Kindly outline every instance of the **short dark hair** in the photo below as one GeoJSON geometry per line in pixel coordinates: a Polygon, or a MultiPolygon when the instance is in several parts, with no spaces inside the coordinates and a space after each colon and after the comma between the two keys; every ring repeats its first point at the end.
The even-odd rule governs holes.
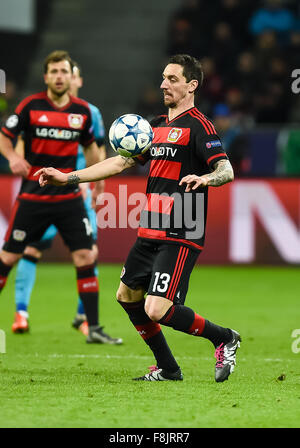
{"type": "Polygon", "coordinates": [[[183,66],[183,74],[187,81],[188,82],[194,79],[198,80],[198,87],[194,90],[197,94],[203,82],[204,75],[201,63],[198,59],[186,54],[178,54],[170,57],[167,64],[177,64],[183,66]]]}
{"type": "Polygon", "coordinates": [[[76,61],[72,60],[73,70],[71,71],[74,71],[74,69],[76,66],[79,72],[79,76],[82,77],[82,69],[81,67],[76,61]]]}
{"type": "Polygon", "coordinates": [[[49,63],[64,61],[64,60],[68,61],[70,65],[71,71],[73,71],[73,63],[71,58],[68,52],[63,50],[56,50],[52,52],[45,58],[44,63],[44,73],[47,73],[49,63]]]}

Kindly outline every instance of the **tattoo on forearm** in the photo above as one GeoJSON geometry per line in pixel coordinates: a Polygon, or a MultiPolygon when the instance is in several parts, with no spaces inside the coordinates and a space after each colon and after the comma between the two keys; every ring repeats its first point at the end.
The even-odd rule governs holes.
{"type": "Polygon", "coordinates": [[[79,176],[75,174],[71,174],[73,175],[69,175],[68,178],[67,183],[70,184],[78,184],[80,180],[79,176]]]}
{"type": "Polygon", "coordinates": [[[228,160],[222,160],[218,162],[214,165],[215,170],[207,176],[209,178],[209,182],[208,185],[211,186],[220,186],[224,184],[232,181],[234,177],[232,166],[228,160]]]}

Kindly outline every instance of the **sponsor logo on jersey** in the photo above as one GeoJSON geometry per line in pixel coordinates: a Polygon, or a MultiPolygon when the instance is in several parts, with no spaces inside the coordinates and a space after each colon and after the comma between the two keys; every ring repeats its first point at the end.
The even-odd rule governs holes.
{"type": "Polygon", "coordinates": [[[68,122],[70,126],[71,127],[77,129],[81,128],[84,120],[83,116],[79,114],[69,114],[68,117],[68,122]]]}
{"type": "Polygon", "coordinates": [[[179,128],[172,128],[168,135],[167,140],[168,141],[172,143],[174,143],[178,141],[181,136],[183,131],[179,128]]]}
{"type": "Polygon", "coordinates": [[[6,123],[6,127],[8,128],[12,128],[16,126],[18,124],[19,120],[18,116],[15,114],[13,115],[12,115],[7,119],[6,123]]]}
{"type": "Polygon", "coordinates": [[[36,128],[36,136],[39,137],[55,139],[60,140],[77,140],[80,134],[78,131],[73,131],[64,129],[50,128],[36,128]]]}
{"type": "Polygon", "coordinates": [[[13,239],[20,242],[24,241],[24,240],[26,236],[26,232],[22,230],[15,229],[13,232],[13,239]]]}
{"type": "Polygon", "coordinates": [[[153,156],[167,156],[175,157],[175,155],[178,149],[176,148],[160,146],[161,147],[151,147],[150,152],[152,157],[153,156]]]}
{"type": "Polygon", "coordinates": [[[220,140],[216,140],[216,141],[207,142],[206,145],[206,146],[208,149],[213,148],[220,146],[222,146],[221,142],[220,140]]]}

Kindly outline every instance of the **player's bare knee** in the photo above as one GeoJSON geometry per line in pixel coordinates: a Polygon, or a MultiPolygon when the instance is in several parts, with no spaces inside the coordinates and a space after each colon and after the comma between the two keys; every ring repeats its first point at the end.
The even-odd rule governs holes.
{"type": "Polygon", "coordinates": [[[161,309],[160,307],[156,307],[155,305],[147,305],[147,302],[145,305],[145,311],[148,316],[152,321],[157,322],[162,318],[164,314],[161,309]]]}
{"type": "Polygon", "coordinates": [[[72,252],[72,255],[73,261],[76,267],[80,267],[94,264],[95,261],[93,251],[89,249],[82,249],[72,252]]]}
{"type": "Polygon", "coordinates": [[[151,296],[149,295],[146,300],[145,307],[145,311],[146,313],[152,321],[158,322],[165,315],[168,310],[172,305],[172,302],[165,298],[155,296],[151,296]]]}
{"type": "Polygon", "coordinates": [[[31,246],[27,246],[25,249],[24,254],[27,255],[31,256],[35,258],[40,259],[42,255],[42,252],[36,248],[31,246]]]}
{"type": "Polygon", "coordinates": [[[22,256],[22,254],[18,254],[10,252],[5,251],[1,251],[0,254],[0,260],[5,264],[9,266],[12,266],[17,263],[17,262],[22,256]]]}

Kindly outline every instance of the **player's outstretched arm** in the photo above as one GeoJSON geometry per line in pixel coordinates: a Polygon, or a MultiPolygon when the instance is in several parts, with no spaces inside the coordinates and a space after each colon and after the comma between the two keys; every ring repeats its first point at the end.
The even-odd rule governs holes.
{"type": "Polygon", "coordinates": [[[185,193],[196,189],[199,187],[212,186],[217,187],[225,184],[234,180],[234,174],[232,166],[229,160],[223,159],[215,163],[214,167],[214,171],[208,174],[202,176],[192,175],[188,175],[182,178],[179,184],[180,185],[186,184],[185,193]]]}
{"type": "Polygon", "coordinates": [[[63,186],[70,184],[76,184],[86,182],[92,182],[108,178],[120,173],[129,167],[134,166],[136,162],[132,158],[128,158],[118,155],[110,158],[84,169],[68,173],[64,173],[54,168],[43,168],[34,173],[35,176],[39,176],[39,182],[41,187],[48,185],[63,186]]]}

